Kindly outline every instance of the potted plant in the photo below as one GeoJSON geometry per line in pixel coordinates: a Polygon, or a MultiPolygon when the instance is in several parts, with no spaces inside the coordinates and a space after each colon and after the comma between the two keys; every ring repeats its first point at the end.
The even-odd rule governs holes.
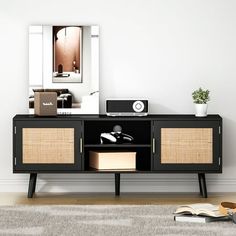
{"type": "Polygon", "coordinates": [[[199,117],[203,117],[207,116],[207,106],[208,106],[207,102],[211,100],[210,99],[209,95],[210,91],[208,90],[204,90],[200,87],[197,91],[196,89],[192,94],[192,97],[195,104],[196,113],[195,116],[199,117]]]}

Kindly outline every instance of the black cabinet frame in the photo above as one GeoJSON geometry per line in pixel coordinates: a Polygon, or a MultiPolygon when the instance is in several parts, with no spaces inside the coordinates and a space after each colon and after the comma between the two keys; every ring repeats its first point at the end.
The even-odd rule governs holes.
{"type": "Polygon", "coordinates": [[[200,193],[203,197],[207,197],[207,193],[205,173],[222,173],[222,118],[218,115],[209,115],[203,118],[192,115],[150,115],[143,117],[109,117],[105,115],[60,115],[56,117],[36,117],[32,115],[16,115],[13,120],[13,173],[30,173],[28,196],[29,198],[33,197],[35,190],[37,178],[37,174],[42,173],[113,173],[115,178],[115,194],[120,196],[120,178],[122,173],[194,173],[198,174],[199,186],[200,193]],[[160,158],[161,153],[160,148],[160,130],[165,127],[169,128],[213,128],[213,164],[160,164],[160,158]],[[75,164],[22,164],[22,128],[74,128],[74,148],[75,164]],[[105,171],[89,169],[85,160],[89,156],[85,153],[96,148],[100,150],[112,148],[116,150],[128,149],[129,150],[136,150],[141,155],[147,158],[145,162],[139,161],[143,158],[139,158],[138,169],[135,171],[121,170],[113,170],[105,171]],[[135,127],[134,135],[138,135],[138,142],[130,145],[100,145],[94,138],[90,138],[85,135],[95,135],[99,138],[99,134],[103,129],[95,126],[105,124],[106,129],[110,128],[111,124],[131,124],[131,122],[136,123],[138,127],[131,126],[126,129],[129,131],[135,127]],[[90,125],[97,128],[94,129],[87,126],[90,125]],[[158,141],[153,144],[153,138],[158,141]],[[143,123],[146,128],[141,127],[143,123]],[[144,164],[145,168],[141,169],[144,164]]]}

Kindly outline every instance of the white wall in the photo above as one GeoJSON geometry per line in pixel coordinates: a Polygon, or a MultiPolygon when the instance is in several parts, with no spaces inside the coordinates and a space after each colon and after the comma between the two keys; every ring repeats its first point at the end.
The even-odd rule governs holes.
{"type": "MultiPolygon", "coordinates": [[[[209,191],[236,191],[236,160],[235,156],[236,148],[236,110],[233,105],[236,100],[236,8],[236,1],[232,0],[115,0],[70,0],[66,1],[58,0],[42,0],[38,1],[26,0],[0,0],[0,27],[1,31],[0,44],[1,92],[1,103],[2,107],[0,127],[0,151],[1,155],[0,168],[0,185],[1,191],[27,191],[28,175],[18,174],[12,175],[12,117],[18,113],[28,113],[28,26],[34,24],[100,24],[100,111],[104,113],[104,102],[106,97],[147,97],[150,102],[150,112],[155,113],[169,113],[178,114],[195,112],[190,93],[201,85],[211,91],[211,101],[209,105],[209,113],[220,113],[224,119],[223,132],[223,174],[212,174],[207,175],[209,191]]],[[[122,175],[121,191],[198,191],[196,175],[122,175]]],[[[112,175],[40,175],[39,191],[114,191],[112,175]]]]}

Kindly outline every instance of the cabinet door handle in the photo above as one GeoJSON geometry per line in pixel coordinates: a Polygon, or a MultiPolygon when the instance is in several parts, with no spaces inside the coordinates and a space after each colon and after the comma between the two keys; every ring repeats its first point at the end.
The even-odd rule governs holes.
{"type": "Polygon", "coordinates": [[[153,154],[154,152],[155,154],[155,145],[156,143],[155,138],[153,138],[152,143],[153,154]]]}
{"type": "Polygon", "coordinates": [[[83,140],[84,139],[80,138],[80,153],[84,152],[83,151],[83,140]]]}

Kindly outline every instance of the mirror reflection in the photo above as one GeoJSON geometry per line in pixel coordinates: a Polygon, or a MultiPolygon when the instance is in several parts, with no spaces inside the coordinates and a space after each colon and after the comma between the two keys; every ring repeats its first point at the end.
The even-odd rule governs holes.
{"type": "Polygon", "coordinates": [[[82,49],[81,44],[82,46],[82,27],[76,26],[53,26],[53,82],[61,82],[62,78],[66,78],[62,81],[67,82],[82,82],[81,64],[82,58],[82,52],[81,54],[82,49]]]}
{"type": "Polygon", "coordinates": [[[58,114],[99,114],[99,26],[93,26],[69,25],[63,26],[41,25],[30,26],[29,31],[29,111],[32,115],[34,112],[34,92],[57,92],[57,100],[58,114]]]}

